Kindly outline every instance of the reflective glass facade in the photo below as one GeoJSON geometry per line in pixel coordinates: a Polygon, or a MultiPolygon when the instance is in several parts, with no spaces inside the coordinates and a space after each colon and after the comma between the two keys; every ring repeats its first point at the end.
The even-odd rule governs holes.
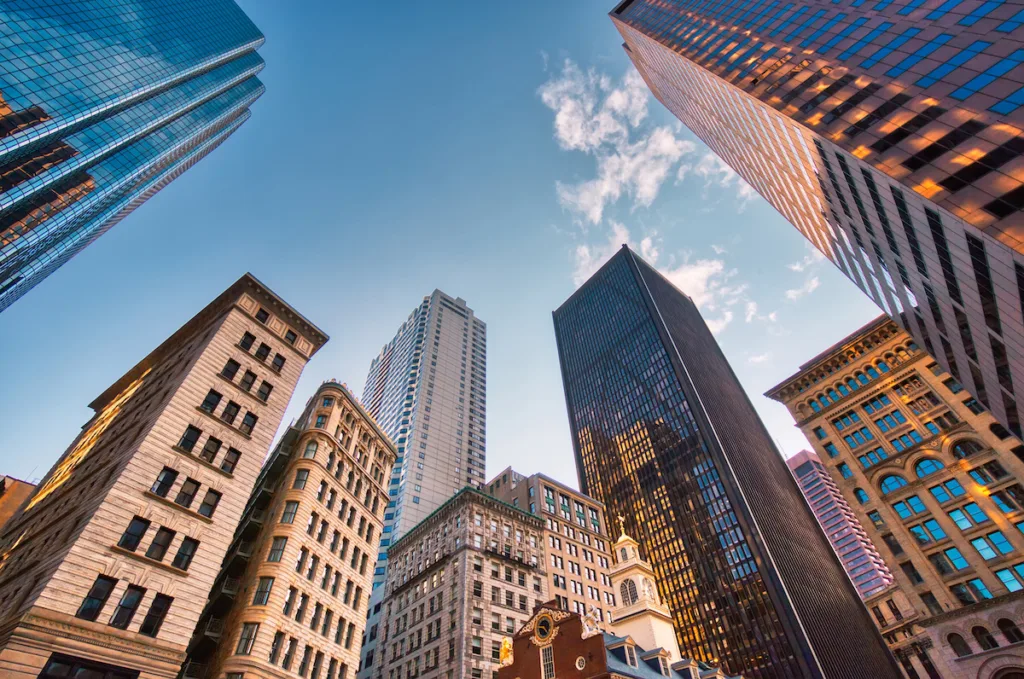
{"type": "Polygon", "coordinates": [[[627,532],[638,537],[654,567],[663,601],[671,608],[682,655],[721,663],[727,672],[757,679],[792,677],[899,677],[899,673],[836,556],[808,508],[788,470],[692,301],[625,247],[553,314],[581,491],[605,503],[609,514],[626,516],[627,532]]]}
{"type": "Polygon", "coordinates": [[[255,51],[264,41],[261,33],[232,0],[13,0],[0,4],[0,312],[222,142],[249,117],[249,107],[265,89],[256,77],[264,63],[255,51]]]}
{"type": "Polygon", "coordinates": [[[1024,108],[1016,104],[1024,95],[1024,4],[967,0],[625,0],[610,13],[630,57],[656,96],[870,297],[971,390],[1005,426],[1021,434],[1018,386],[1024,384],[1024,183],[1024,108]]]}

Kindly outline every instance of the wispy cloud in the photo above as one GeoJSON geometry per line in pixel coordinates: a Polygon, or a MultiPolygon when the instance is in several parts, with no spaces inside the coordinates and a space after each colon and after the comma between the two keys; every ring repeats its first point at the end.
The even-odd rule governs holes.
{"type": "Polygon", "coordinates": [[[690,175],[694,175],[703,179],[703,186],[706,198],[709,189],[716,187],[720,189],[734,190],[738,200],[737,205],[737,212],[743,212],[747,204],[756,194],[753,188],[739,176],[736,172],[714,153],[707,151],[697,163],[680,163],[676,173],[676,184],[680,184],[690,175]]]}
{"type": "Polygon", "coordinates": [[[808,246],[809,253],[799,261],[789,264],[788,268],[793,271],[798,272],[803,272],[821,262],[825,259],[823,254],[818,250],[812,246],[808,246]]]}
{"type": "Polygon", "coordinates": [[[785,292],[785,295],[788,300],[795,301],[811,293],[819,287],[820,282],[818,276],[812,276],[801,286],[794,289],[790,289],[785,292]]]}
{"type": "Polygon", "coordinates": [[[747,362],[751,364],[758,364],[766,362],[771,359],[771,352],[766,352],[761,354],[753,355],[748,357],[747,362]]]}

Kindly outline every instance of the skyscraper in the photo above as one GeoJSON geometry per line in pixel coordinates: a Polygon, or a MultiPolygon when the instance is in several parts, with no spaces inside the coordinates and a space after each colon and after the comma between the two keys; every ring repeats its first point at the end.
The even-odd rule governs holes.
{"type": "Polygon", "coordinates": [[[891,0],[865,5],[862,0],[624,0],[610,14],[625,41],[625,49],[657,98],[782,214],[829,259],[931,353],[1009,428],[1020,436],[1020,390],[1024,388],[1024,175],[1019,170],[1024,144],[1021,74],[1024,64],[1024,20],[1019,3],[966,0],[891,0]]]}
{"type": "Polygon", "coordinates": [[[256,52],[264,37],[232,0],[80,0],[36,0],[6,3],[0,8],[0,312],[225,140],[249,117],[249,107],[265,89],[255,76],[264,66],[256,52]]]}
{"type": "Polygon", "coordinates": [[[390,500],[385,515],[385,528],[375,569],[367,640],[363,647],[363,658],[373,649],[387,562],[387,548],[411,527],[416,525],[466,485],[478,487],[485,483],[486,365],[486,326],[460,298],[453,298],[438,289],[421,301],[371,364],[361,399],[367,410],[396,445],[398,456],[388,482],[390,500]]]}
{"type": "Polygon", "coordinates": [[[887,566],[828,472],[816,454],[804,449],[787,461],[806,500],[837,554],[862,599],[866,599],[886,589],[894,580],[887,566]]]}
{"type": "Polygon", "coordinates": [[[721,663],[727,672],[757,679],[797,676],[834,679],[859,677],[896,678],[899,672],[846,574],[807,506],[785,464],[693,302],[625,246],[553,314],[581,491],[605,503],[609,514],[626,516],[628,531],[643,544],[656,573],[661,598],[672,610],[682,655],[721,663]]]}
{"type": "Polygon", "coordinates": [[[173,679],[179,673],[187,645],[303,367],[329,338],[253,277],[247,273],[97,397],[91,405],[96,414],[43,479],[0,536],[0,677],[16,679],[89,677],[173,679]]]}

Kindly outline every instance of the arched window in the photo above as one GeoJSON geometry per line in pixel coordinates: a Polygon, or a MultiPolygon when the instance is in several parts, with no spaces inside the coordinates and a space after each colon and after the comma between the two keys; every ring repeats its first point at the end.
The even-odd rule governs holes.
{"type": "Polygon", "coordinates": [[[873,366],[869,365],[864,369],[870,379],[876,379],[880,376],[878,372],[873,366]]]}
{"type": "Polygon", "coordinates": [[[888,494],[898,489],[907,485],[907,481],[898,475],[892,474],[883,478],[880,485],[881,492],[884,494],[888,494]]]}
{"type": "Polygon", "coordinates": [[[900,360],[904,361],[909,359],[909,355],[906,349],[902,348],[898,348],[896,353],[900,360]]]}
{"type": "Polygon", "coordinates": [[[957,656],[958,657],[965,657],[971,655],[972,652],[968,644],[961,635],[955,633],[948,635],[947,640],[948,644],[957,656]]]}
{"type": "Polygon", "coordinates": [[[829,398],[832,402],[835,402],[839,400],[839,396],[837,394],[834,389],[830,389],[826,392],[829,398]]]}
{"type": "Polygon", "coordinates": [[[989,650],[1000,647],[992,634],[984,627],[980,626],[974,626],[971,631],[972,635],[978,643],[982,650],[989,650]]]}
{"type": "Polygon", "coordinates": [[[965,439],[955,443],[952,448],[953,455],[958,459],[963,459],[971,456],[983,450],[983,446],[974,440],[965,439]]]}
{"type": "Polygon", "coordinates": [[[827,407],[830,403],[830,401],[826,395],[820,395],[818,400],[822,406],[823,407],[827,407]]]}
{"type": "Polygon", "coordinates": [[[307,442],[303,456],[305,458],[312,458],[315,456],[318,446],[316,441],[310,440],[312,441],[307,442]]]}
{"type": "Polygon", "coordinates": [[[1005,440],[1005,439],[1010,437],[1011,435],[1009,431],[999,423],[994,423],[989,426],[991,432],[995,435],[1001,440],[1005,440]]]}
{"type": "Polygon", "coordinates": [[[885,361],[879,361],[877,365],[878,370],[883,373],[889,372],[890,369],[888,365],[885,361]]]}
{"type": "Polygon", "coordinates": [[[938,471],[942,469],[944,465],[937,460],[929,458],[922,460],[915,465],[915,472],[918,478],[922,478],[938,471]]]}
{"type": "Polygon", "coordinates": [[[1011,620],[1005,618],[998,620],[997,625],[1001,632],[1002,632],[1008,643],[1016,643],[1024,641],[1024,635],[1016,624],[1011,620]]]}
{"type": "Polygon", "coordinates": [[[812,400],[810,403],[811,407],[814,412],[821,412],[821,405],[816,401],[818,400],[812,400]]]}
{"type": "Polygon", "coordinates": [[[910,351],[917,351],[918,347],[915,342],[912,342],[908,344],[907,349],[910,351]]]}
{"type": "Polygon", "coordinates": [[[852,378],[847,381],[847,385],[851,390],[855,390],[859,389],[860,384],[854,379],[852,378]]]}
{"type": "Polygon", "coordinates": [[[638,595],[636,586],[633,580],[630,579],[623,582],[620,586],[620,596],[624,605],[630,605],[638,601],[638,595]]]}
{"type": "Polygon", "coordinates": [[[854,494],[860,504],[865,504],[869,501],[869,497],[867,493],[863,489],[859,488],[854,488],[854,494]]]}
{"type": "Polygon", "coordinates": [[[857,373],[855,376],[858,381],[863,385],[866,385],[869,381],[868,377],[867,377],[862,373],[857,373]]]}
{"type": "Polygon", "coordinates": [[[625,547],[622,547],[620,553],[620,561],[624,561],[627,560],[627,552],[625,547]]]}
{"type": "Polygon", "coordinates": [[[838,391],[842,396],[846,396],[850,394],[850,389],[844,384],[840,383],[837,387],[838,391]]]}
{"type": "Polygon", "coordinates": [[[332,470],[335,462],[335,454],[332,450],[329,454],[327,466],[327,470],[330,471],[332,470]]]}

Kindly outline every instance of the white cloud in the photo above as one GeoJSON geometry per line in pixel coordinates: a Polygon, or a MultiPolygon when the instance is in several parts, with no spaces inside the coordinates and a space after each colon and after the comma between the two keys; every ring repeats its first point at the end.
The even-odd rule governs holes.
{"type": "Polygon", "coordinates": [[[544,50],[540,50],[539,54],[542,60],[542,67],[544,72],[547,72],[549,67],[549,54],[544,50]]]}
{"type": "Polygon", "coordinates": [[[789,269],[796,272],[802,272],[825,260],[823,253],[812,246],[808,246],[810,253],[797,262],[792,263],[788,265],[789,269]]]}
{"type": "Polygon", "coordinates": [[[743,212],[747,204],[756,194],[753,188],[717,155],[709,151],[703,155],[698,163],[692,166],[681,165],[677,172],[676,184],[682,182],[687,174],[692,173],[704,179],[704,191],[712,187],[735,190],[738,199],[737,212],[743,212]]]}
{"type": "Polygon", "coordinates": [[[724,254],[728,251],[725,247],[716,244],[712,244],[711,247],[714,252],[719,255],[724,254]]]}
{"type": "Polygon", "coordinates": [[[623,244],[627,244],[633,247],[630,234],[623,224],[612,221],[612,229],[606,242],[593,246],[582,244],[575,247],[573,278],[574,284],[578,287],[593,275],[610,257],[614,255],[623,244]]]}
{"type": "Polygon", "coordinates": [[[747,360],[749,364],[756,364],[763,363],[771,359],[771,352],[765,352],[765,353],[749,356],[747,360]]]}
{"type": "Polygon", "coordinates": [[[727,310],[718,318],[706,318],[704,319],[707,326],[712,333],[716,335],[723,331],[733,319],[733,313],[727,310]]]}
{"type": "Polygon", "coordinates": [[[820,282],[817,276],[811,276],[801,287],[794,289],[790,289],[785,292],[786,298],[792,301],[797,300],[811,293],[819,287],[820,282]]]}

